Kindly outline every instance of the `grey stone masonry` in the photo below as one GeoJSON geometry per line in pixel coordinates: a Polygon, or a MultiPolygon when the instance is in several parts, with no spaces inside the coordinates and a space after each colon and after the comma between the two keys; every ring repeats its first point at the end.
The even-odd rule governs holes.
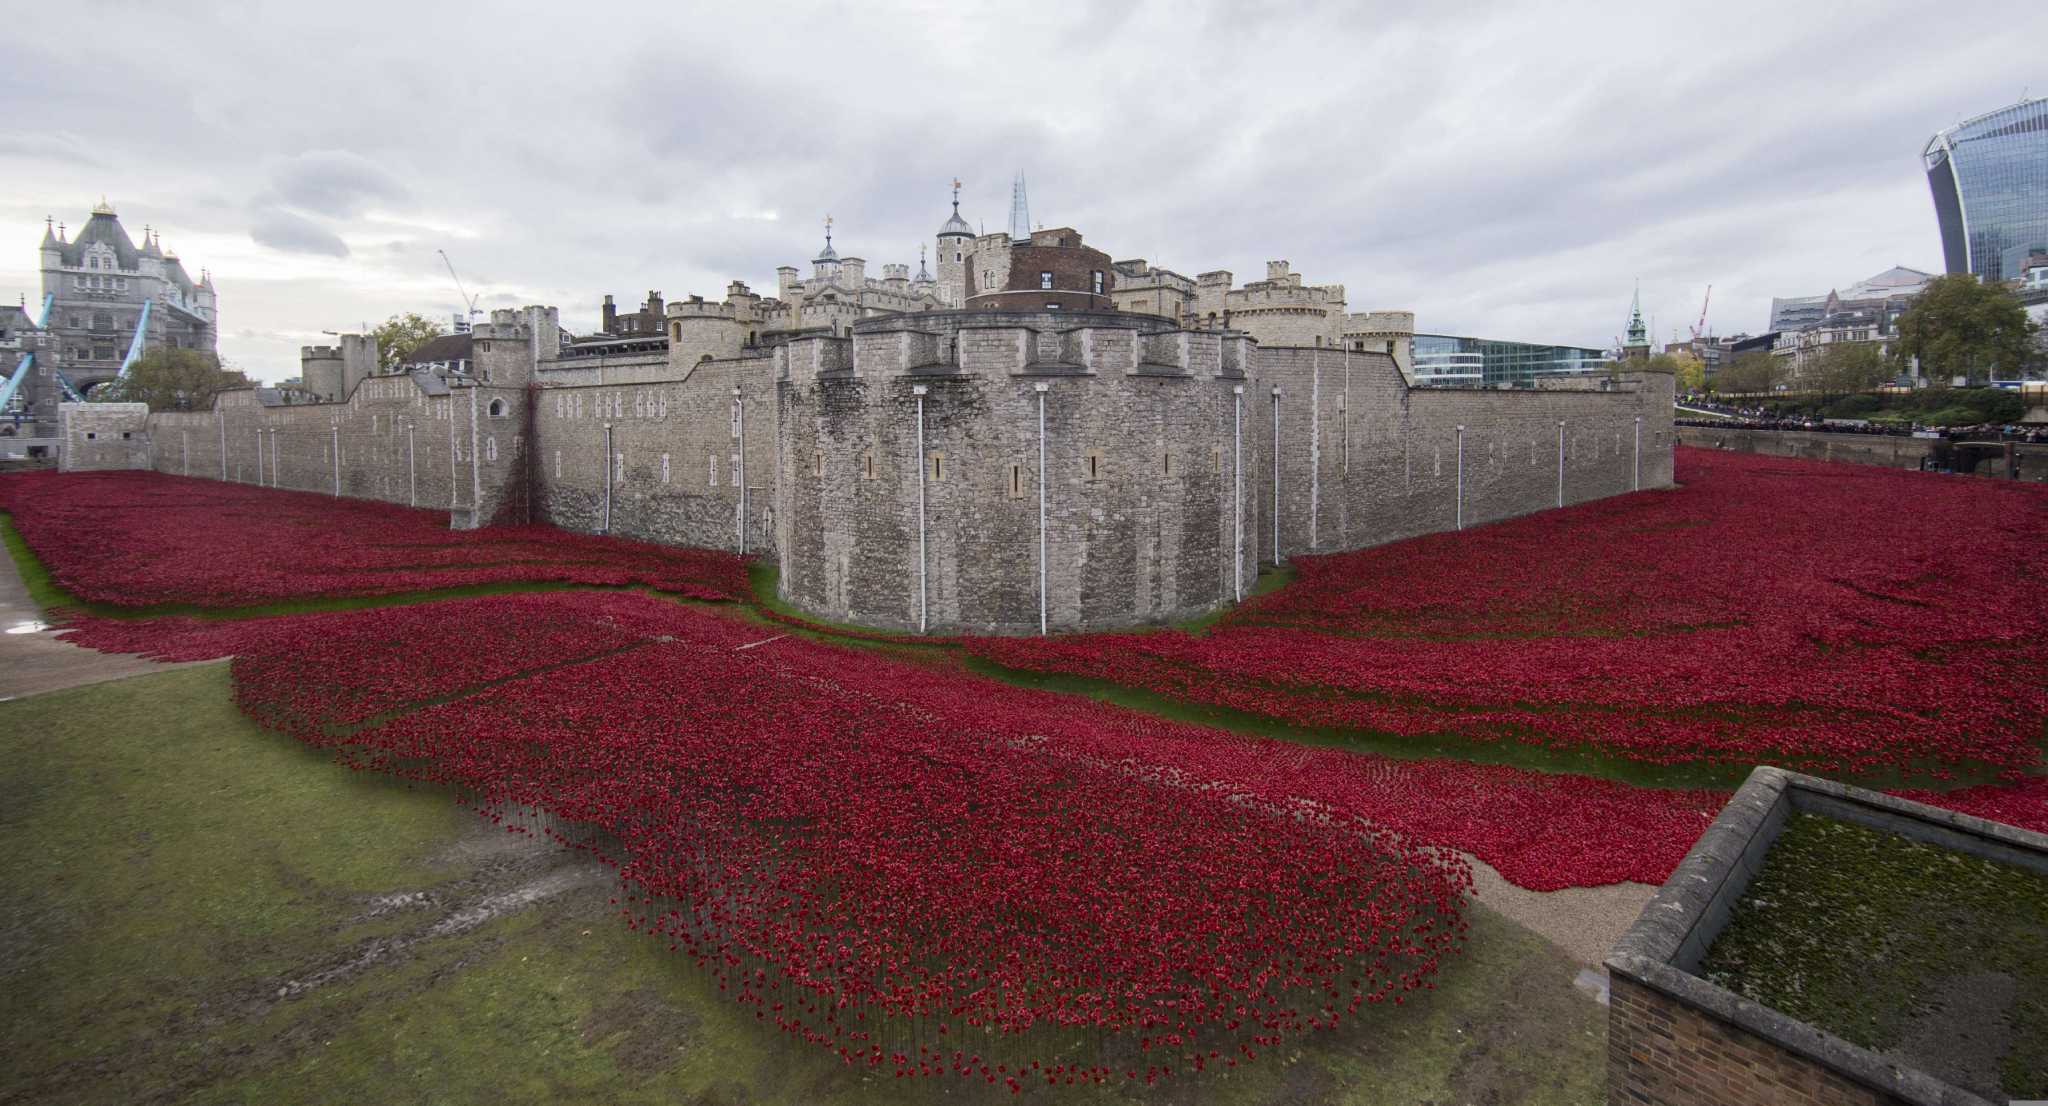
{"type": "Polygon", "coordinates": [[[254,391],[224,394],[211,411],[150,416],[147,463],[162,471],[446,509],[458,527],[534,519],[566,528],[772,557],[787,601],[818,617],[909,632],[1021,634],[1179,621],[1228,606],[1249,591],[1263,562],[1356,548],[1671,483],[1670,377],[1639,373],[1575,391],[1414,389],[1389,354],[1332,348],[1264,348],[1240,331],[1184,331],[1166,317],[1127,312],[946,310],[853,319],[840,328],[692,343],[687,330],[728,321],[688,302],[669,305],[669,353],[593,358],[564,345],[553,308],[500,310],[474,330],[476,375],[369,376],[336,403],[276,405],[254,391]]]}
{"type": "Polygon", "coordinates": [[[896,629],[954,633],[1025,633],[1102,628],[1191,617],[1231,602],[1256,577],[1250,443],[1234,436],[1242,350],[1227,359],[1215,335],[1164,345],[1152,342],[1124,316],[944,312],[857,325],[849,369],[822,373],[793,372],[780,393],[784,443],[778,489],[784,503],[781,584],[786,600],[837,619],[896,629]],[[957,361],[931,361],[944,349],[957,350],[957,361]]]}
{"type": "Polygon", "coordinates": [[[64,403],[59,406],[59,467],[61,471],[85,471],[145,468],[149,465],[150,435],[147,405],[142,403],[64,403]]]}

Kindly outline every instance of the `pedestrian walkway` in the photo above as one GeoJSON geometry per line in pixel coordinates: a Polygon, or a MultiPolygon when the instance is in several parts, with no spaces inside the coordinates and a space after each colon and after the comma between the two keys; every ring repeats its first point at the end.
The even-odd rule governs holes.
{"type": "Polygon", "coordinates": [[[17,570],[12,557],[0,554],[0,641],[0,701],[178,667],[186,665],[161,663],[132,656],[101,653],[59,640],[57,632],[46,625],[17,570]]]}

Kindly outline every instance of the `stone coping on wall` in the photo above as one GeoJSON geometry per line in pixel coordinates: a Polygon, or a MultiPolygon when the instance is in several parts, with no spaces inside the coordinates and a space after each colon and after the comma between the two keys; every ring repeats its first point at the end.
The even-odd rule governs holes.
{"type": "Polygon", "coordinates": [[[1149,362],[1141,362],[1125,374],[1132,376],[1165,377],[1192,379],[1195,374],[1191,371],[1178,366],[1149,362]]]}
{"type": "Polygon", "coordinates": [[[1016,377],[1092,377],[1098,374],[1082,365],[1063,362],[1029,362],[1020,369],[1014,370],[1009,375],[1016,377]]]}
{"type": "Polygon", "coordinates": [[[1773,767],[1761,766],[1755,769],[1605,959],[1609,971],[1817,1063],[1850,1080],[1916,1106],[1991,1106],[1985,1099],[1711,983],[1693,974],[1757,871],[1790,811],[1809,812],[1899,834],[1914,840],[2048,873],[2048,835],[1773,767]]]}
{"type": "MultiPolygon", "coordinates": [[[[1068,330],[1090,328],[1126,329],[1150,333],[1167,333],[1181,329],[1175,320],[1139,312],[1011,310],[964,308],[883,315],[856,320],[850,327],[850,334],[863,335],[908,330],[936,335],[965,329],[1014,328],[1068,330]]],[[[1238,331],[1203,331],[1199,333],[1238,337],[1238,331]]]]}

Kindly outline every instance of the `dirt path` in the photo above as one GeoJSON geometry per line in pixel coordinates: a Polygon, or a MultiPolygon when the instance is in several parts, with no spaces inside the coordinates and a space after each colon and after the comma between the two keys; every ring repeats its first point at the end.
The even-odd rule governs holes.
{"type": "Polygon", "coordinates": [[[129,656],[104,654],[59,640],[55,631],[46,626],[11,557],[0,555],[0,652],[0,701],[183,666],[129,656]]]}

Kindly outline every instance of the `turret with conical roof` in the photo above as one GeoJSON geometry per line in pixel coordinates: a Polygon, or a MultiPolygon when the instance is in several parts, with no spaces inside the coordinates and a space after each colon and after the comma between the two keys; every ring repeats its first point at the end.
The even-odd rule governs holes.
{"type": "Polygon", "coordinates": [[[959,194],[960,182],[956,177],[953,182],[952,209],[951,215],[938,232],[938,238],[959,237],[972,238],[974,233],[973,229],[959,214],[959,194]]]}
{"type": "Polygon", "coordinates": [[[959,194],[961,183],[957,177],[952,180],[952,213],[936,235],[935,252],[937,267],[936,287],[940,302],[949,307],[959,307],[964,304],[966,259],[974,233],[972,226],[963,219],[959,211],[959,194]]]}
{"type": "Polygon", "coordinates": [[[841,260],[832,243],[832,216],[826,215],[824,222],[825,241],[822,250],[813,260],[813,279],[821,282],[835,279],[840,272],[841,260]]]}

